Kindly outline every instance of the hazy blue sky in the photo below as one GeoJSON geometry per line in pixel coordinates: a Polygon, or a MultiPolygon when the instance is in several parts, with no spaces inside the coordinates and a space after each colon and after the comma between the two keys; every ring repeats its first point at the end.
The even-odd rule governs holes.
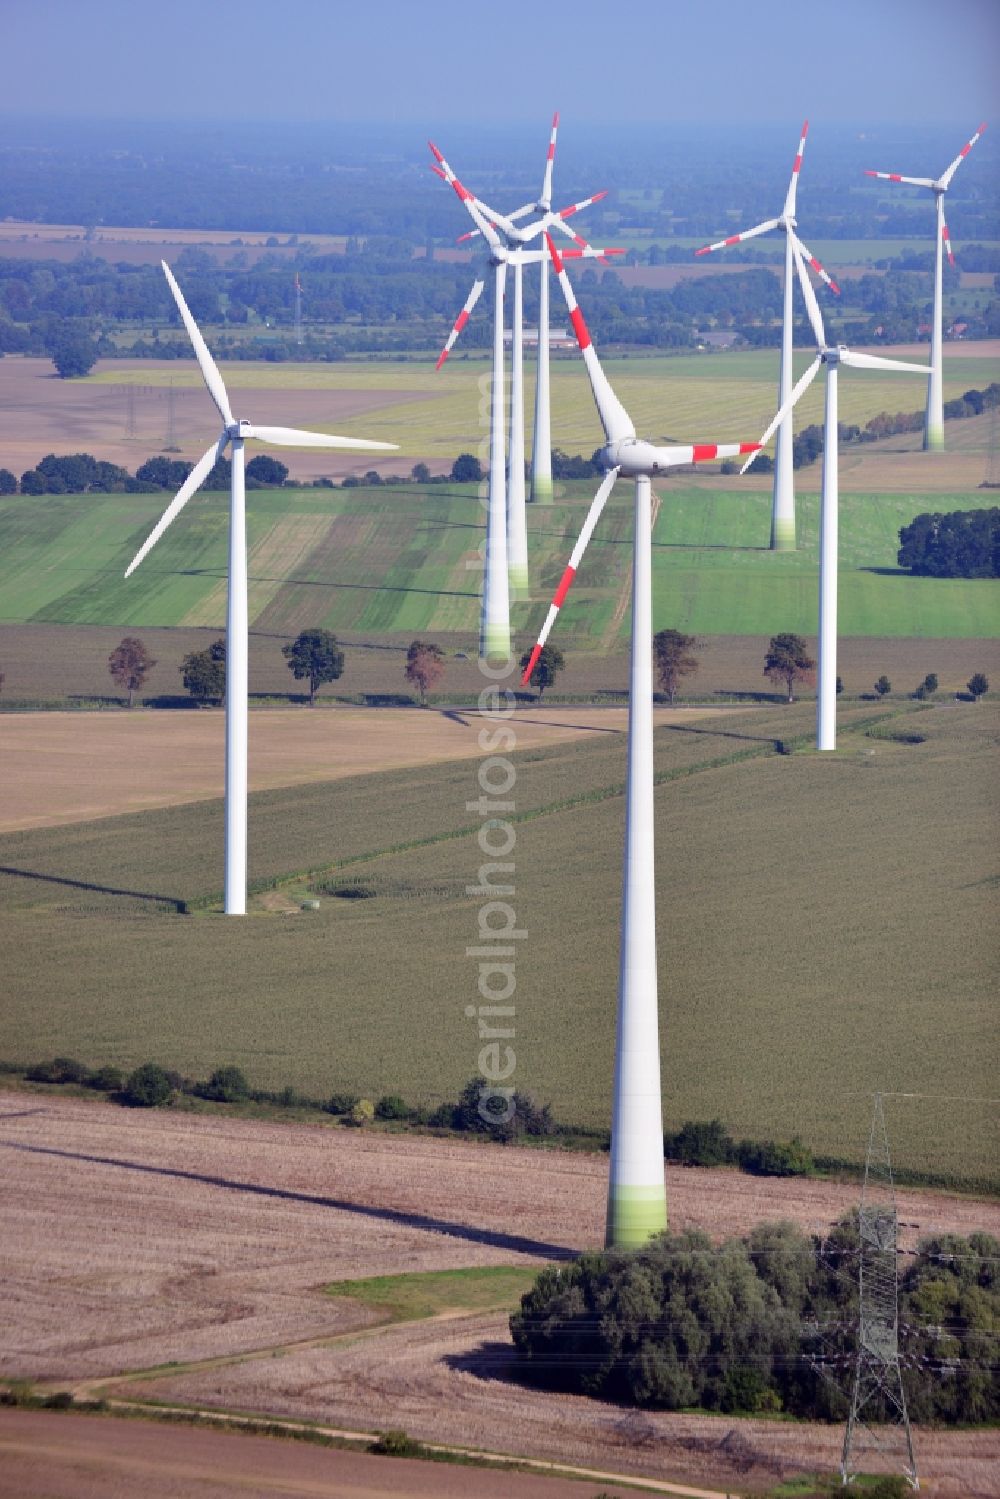
{"type": "Polygon", "coordinates": [[[1000,0],[675,0],[566,0],[560,4],[523,0],[478,5],[468,0],[0,0],[4,62],[3,113],[166,119],[245,118],[283,120],[532,121],[556,107],[578,122],[738,120],[786,122],[790,115],[845,122],[919,121],[975,124],[996,114],[1000,65],[1000,0]]]}

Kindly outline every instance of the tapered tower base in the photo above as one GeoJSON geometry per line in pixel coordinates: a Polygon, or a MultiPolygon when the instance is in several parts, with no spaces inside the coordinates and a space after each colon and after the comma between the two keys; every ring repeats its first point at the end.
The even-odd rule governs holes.
{"type": "Polygon", "coordinates": [[[925,427],[923,443],[923,451],[943,452],[945,446],[943,425],[930,424],[925,427]]]}
{"type": "Polygon", "coordinates": [[[548,505],[553,502],[554,494],[553,481],[551,475],[533,477],[531,482],[530,503],[548,505]]]}
{"type": "Polygon", "coordinates": [[[770,549],[775,551],[790,552],[796,550],[796,527],[794,518],[790,520],[782,518],[772,520],[770,549]]]}
{"type": "Polygon", "coordinates": [[[606,1247],[631,1249],[645,1246],[652,1237],[665,1231],[667,1227],[667,1209],[665,1183],[661,1182],[659,1186],[617,1186],[609,1189],[607,1212],[606,1247]]]}
{"type": "Polygon", "coordinates": [[[479,653],[481,659],[509,659],[511,655],[511,636],[509,628],[501,625],[488,625],[481,630],[479,653]]]}

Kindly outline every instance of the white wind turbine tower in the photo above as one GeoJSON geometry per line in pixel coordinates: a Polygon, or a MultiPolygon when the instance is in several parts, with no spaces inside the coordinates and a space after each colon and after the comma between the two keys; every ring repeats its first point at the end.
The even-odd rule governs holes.
{"type": "Polygon", "coordinates": [[[161,264],[182,319],[190,337],[205,383],[223,422],[221,435],[197,463],[126,571],[126,578],[134,571],[204,481],[229,444],[232,448],[226,649],[225,850],[225,914],[246,914],[246,861],[248,698],[248,616],[244,460],[244,442],[249,439],[282,446],[374,450],[394,449],[396,444],[326,435],[282,427],[264,426],[233,418],[225,384],[166,262],[161,264]]]}
{"type": "MultiPolygon", "coordinates": [[[[793,338],[793,289],[794,279],[792,242],[797,223],[795,215],[797,187],[808,131],[808,121],[804,121],[781,216],[702,248],[694,253],[700,256],[775,230],[781,230],[785,236],[785,251],[782,340],[779,373],[779,408],[786,408],[792,382],[793,338]]],[[[774,550],[794,550],[796,546],[795,500],[792,460],[792,420],[790,414],[779,429],[775,455],[770,548],[774,550]]],[[[806,248],[801,247],[813,269],[834,292],[839,292],[838,286],[806,248]]]]}
{"type": "Polygon", "coordinates": [[[938,179],[917,178],[891,173],[867,170],[865,174],[877,178],[928,189],[934,193],[936,218],[936,240],[931,341],[931,354],[923,446],[925,450],[943,451],[944,444],[942,341],[942,322],[943,250],[947,250],[950,265],[955,266],[948,229],[944,219],[943,200],[957,169],[986,129],[986,123],[981,123],[976,132],[938,179]]]}
{"type": "Polygon", "coordinates": [[[527,684],[612,488],[619,475],[635,478],[631,649],[626,816],[616,1050],[606,1240],[607,1246],[639,1247],[667,1224],[659,1056],[655,915],[651,556],[651,477],[678,465],[758,451],[759,444],[657,446],[637,438],[633,423],[616,396],[601,367],[561,259],[549,235],[545,237],[586,366],[606,442],[598,457],[606,471],[522,679],[527,684]]]}
{"type": "Polygon", "coordinates": [[[822,366],[826,371],[825,416],[820,526],[819,615],[819,677],[817,699],[817,750],[828,751],[836,748],[836,711],[839,493],[838,464],[838,371],[840,366],[927,374],[927,367],[852,351],[843,345],[831,345],[827,339],[822,317],[807,271],[800,242],[793,236],[792,240],[795,263],[818,353],[760,440],[764,445],[792,410],[822,366]]]}
{"type": "MultiPolygon", "coordinates": [[[[521,231],[500,216],[495,216],[506,237],[514,242],[512,249],[505,246],[495,225],[484,214],[478,201],[458,179],[439,150],[430,143],[441,174],[462,201],[488,245],[494,272],[494,324],[486,551],[479,649],[481,657],[510,656],[509,606],[512,588],[519,596],[528,590],[527,539],[524,502],[523,405],[520,382],[521,274],[523,266],[548,258],[546,250],[525,248],[521,231]],[[508,264],[515,270],[515,328],[514,371],[518,382],[516,392],[512,389],[512,411],[521,413],[520,423],[512,417],[512,430],[520,447],[512,451],[510,469],[514,503],[509,503],[505,460],[504,407],[504,297],[508,264]]],[[[440,368],[456,342],[482,292],[484,283],[477,279],[436,364],[440,368]]],[[[607,252],[589,247],[566,253],[598,259],[607,252]]]]}

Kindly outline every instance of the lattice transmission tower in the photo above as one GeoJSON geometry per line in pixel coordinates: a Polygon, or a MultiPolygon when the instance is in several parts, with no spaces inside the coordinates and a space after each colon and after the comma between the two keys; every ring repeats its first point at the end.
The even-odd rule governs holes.
{"type": "Polygon", "coordinates": [[[898,1306],[898,1221],[882,1095],[876,1093],[859,1215],[859,1316],[855,1373],[841,1461],[841,1476],[845,1485],[857,1471],[856,1458],[861,1451],[875,1452],[901,1470],[912,1488],[919,1486],[900,1368],[898,1306]]]}

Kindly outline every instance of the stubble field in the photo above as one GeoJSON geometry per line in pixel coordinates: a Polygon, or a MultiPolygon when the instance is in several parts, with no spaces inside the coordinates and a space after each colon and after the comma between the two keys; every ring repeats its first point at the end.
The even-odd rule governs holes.
{"type": "MultiPolygon", "coordinates": [[[[0,1100],[2,1239],[8,1271],[8,1312],[0,1345],[3,1374],[31,1377],[87,1394],[278,1414],[359,1430],[401,1425],[416,1437],[572,1462],[621,1473],[756,1490],[805,1470],[834,1469],[841,1435],[837,1428],[624,1411],[607,1403],[522,1389],[508,1381],[510,1350],[505,1313],[463,1311],[460,1291],[448,1317],[377,1327],[372,1312],[345,1296],[324,1297],[323,1284],[371,1275],[488,1265],[536,1266],[601,1241],[606,1168],[601,1158],[160,1113],[126,1116],[112,1107],[8,1092],[0,1100]]],[[[674,1228],[697,1225],[714,1236],[745,1232],[755,1222],[782,1216],[818,1233],[856,1201],[856,1186],[752,1180],[735,1174],[670,1168],[668,1191],[674,1228]]],[[[991,1433],[919,1433],[922,1472],[941,1499],[986,1499],[996,1478],[996,1446],[991,1433]]],[[[936,1194],[903,1191],[898,1204],[909,1233],[1000,1231],[997,1206],[936,1194]]]]}

